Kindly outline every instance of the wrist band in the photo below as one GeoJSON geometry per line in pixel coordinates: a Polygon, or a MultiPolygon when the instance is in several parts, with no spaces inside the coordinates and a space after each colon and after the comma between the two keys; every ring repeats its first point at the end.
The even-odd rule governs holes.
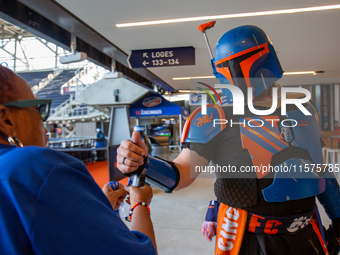
{"type": "Polygon", "coordinates": [[[129,214],[128,218],[131,223],[133,211],[138,205],[142,205],[146,207],[150,215],[151,213],[151,211],[148,205],[144,202],[140,202],[142,201],[138,202],[132,206],[129,212],[129,214]]]}

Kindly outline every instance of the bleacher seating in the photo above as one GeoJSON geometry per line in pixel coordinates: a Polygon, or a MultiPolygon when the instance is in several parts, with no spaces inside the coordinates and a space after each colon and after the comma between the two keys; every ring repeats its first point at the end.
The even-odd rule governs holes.
{"type": "Polygon", "coordinates": [[[52,100],[51,108],[53,109],[57,107],[64,102],[70,98],[70,95],[52,95],[48,97],[44,97],[52,100]]]}
{"type": "Polygon", "coordinates": [[[62,72],[55,78],[46,86],[43,88],[36,94],[37,98],[49,98],[53,95],[60,95],[61,93],[61,86],[67,82],[74,76],[75,76],[75,70],[65,70],[62,72]]]}
{"type": "Polygon", "coordinates": [[[51,71],[44,71],[36,72],[32,71],[28,72],[23,72],[17,73],[18,75],[27,81],[31,88],[36,85],[38,86],[41,81],[46,78],[49,74],[53,74],[54,71],[50,70],[51,71]]]}
{"type": "Polygon", "coordinates": [[[64,102],[70,98],[70,95],[61,95],[61,86],[70,80],[75,74],[75,70],[64,70],[46,86],[39,91],[36,95],[36,97],[41,99],[45,98],[52,99],[51,109],[53,114],[53,109],[54,109],[64,102]]]}
{"type": "MultiPolygon", "coordinates": [[[[67,82],[73,77],[75,76],[75,69],[73,70],[64,70],[47,85],[37,92],[36,97],[40,99],[47,98],[52,100],[51,108],[54,109],[61,104],[70,98],[70,94],[64,95],[61,94],[61,86],[67,82]]],[[[41,71],[37,72],[33,71],[27,72],[21,72],[17,74],[27,81],[31,87],[37,85],[50,74],[54,72],[52,71],[41,71]]],[[[53,109],[52,112],[53,114],[53,109]]]]}

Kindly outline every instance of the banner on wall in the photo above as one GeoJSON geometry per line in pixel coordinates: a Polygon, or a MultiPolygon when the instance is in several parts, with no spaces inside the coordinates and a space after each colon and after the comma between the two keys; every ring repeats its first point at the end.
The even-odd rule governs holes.
{"type": "Polygon", "coordinates": [[[178,115],[182,113],[182,111],[181,106],[180,106],[168,101],[160,95],[158,94],[153,93],[139,100],[130,106],[129,112],[131,117],[140,117],[155,116],[174,115],[178,115]]]}

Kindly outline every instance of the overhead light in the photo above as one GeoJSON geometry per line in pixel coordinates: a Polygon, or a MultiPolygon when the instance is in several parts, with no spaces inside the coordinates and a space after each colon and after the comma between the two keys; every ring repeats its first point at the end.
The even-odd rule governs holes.
{"type": "Polygon", "coordinates": [[[73,34],[71,34],[71,46],[70,44],[71,52],[72,52],[70,55],[62,56],[59,60],[61,64],[68,64],[81,61],[86,60],[87,56],[87,54],[83,52],[76,52],[77,45],[76,43],[77,39],[75,35],[73,34]]]}
{"type": "Polygon", "coordinates": [[[78,62],[85,60],[86,60],[87,56],[87,54],[83,52],[78,52],[76,53],[60,57],[59,61],[60,61],[61,64],[67,64],[71,63],[78,62]]]}
{"type": "Polygon", "coordinates": [[[182,101],[188,101],[189,99],[189,92],[187,92],[185,93],[181,91],[177,91],[180,93],[184,93],[184,94],[180,94],[169,96],[162,96],[165,98],[169,101],[171,102],[182,101]]]}
{"type": "Polygon", "coordinates": [[[217,78],[214,76],[199,76],[195,77],[176,77],[171,79],[174,80],[183,80],[198,79],[202,79],[213,78],[217,78]]]}
{"type": "Polygon", "coordinates": [[[340,9],[340,4],[336,5],[332,5],[322,6],[311,7],[299,8],[279,10],[265,11],[256,12],[242,13],[233,14],[217,15],[206,16],[192,17],[184,18],[170,19],[162,20],[146,21],[138,22],[124,23],[116,24],[116,27],[126,27],[139,26],[154,25],[174,23],[189,22],[193,21],[214,20],[220,19],[237,18],[244,17],[265,16],[269,15],[288,14],[304,12],[320,11],[325,10],[340,9]]]}
{"type": "Polygon", "coordinates": [[[178,90],[179,93],[193,93],[193,90],[178,90]]]}
{"type": "MultiPolygon", "coordinates": [[[[283,75],[298,75],[311,74],[315,75],[317,74],[324,73],[324,71],[297,71],[295,72],[284,72],[283,75]]],[[[194,76],[192,77],[175,77],[171,79],[174,80],[182,80],[199,79],[204,79],[217,78],[214,76],[194,76]]]]}
{"type": "MultiPolygon", "coordinates": [[[[207,93],[201,90],[179,90],[176,92],[180,93],[191,94],[189,93],[199,94],[203,94],[207,93]]],[[[216,89],[217,94],[218,93],[220,93],[223,91],[220,89],[216,89]]]]}
{"type": "Polygon", "coordinates": [[[116,70],[116,61],[117,60],[113,59],[111,61],[111,70],[109,73],[105,73],[103,76],[103,79],[113,79],[120,78],[124,75],[122,73],[116,70]]]}
{"type": "Polygon", "coordinates": [[[313,75],[317,72],[313,71],[298,71],[296,72],[284,72],[283,75],[300,75],[309,74],[313,74],[313,75]]]}
{"type": "Polygon", "coordinates": [[[120,78],[124,75],[120,72],[116,71],[112,72],[106,73],[103,75],[103,79],[113,79],[120,78]]]}

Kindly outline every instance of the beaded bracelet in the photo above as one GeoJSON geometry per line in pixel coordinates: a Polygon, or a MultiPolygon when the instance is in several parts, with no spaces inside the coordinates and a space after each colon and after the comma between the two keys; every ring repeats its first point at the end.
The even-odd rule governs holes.
{"type": "Polygon", "coordinates": [[[138,205],[142,205],[146,207],[150,215],[151,213],[151,211],[148,205],[144,202],[140,202],[142,201],[138,202],[132,206],[129,212],[129,216],[128,218],[131,223],[133,211],[138,205]]]}

